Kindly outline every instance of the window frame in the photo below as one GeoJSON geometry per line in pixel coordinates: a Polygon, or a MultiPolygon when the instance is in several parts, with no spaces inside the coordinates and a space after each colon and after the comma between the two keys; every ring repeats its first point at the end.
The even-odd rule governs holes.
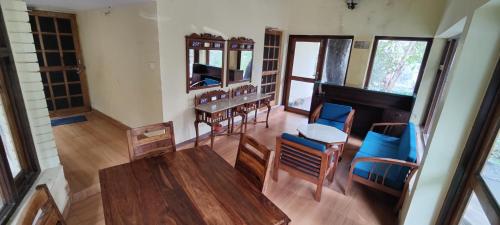
{"type": "Polygon", "coordinates": [[[445,87],[448,79],[448,75],[452,66],[455,57],[455,53],[458,45],[458,38],[452,38],[448,39],[443,51],[441,58],[439,67],[435,77],[431,91],[432,91],[431,95],[428,100],[427,107],[425,113],[425,117],[421,123],[424,144],[427,144],[428,137],[430,136],[432,126],[434,125],[437,114],[438,107],[445,91],[445,87]]]}
{"type": "MultiPolygon", "coordinates": [[[[389,36],[375,36],[374,39],[368,67],[364,84],[364,89],[368,90],[368,86],[370,81],[374,62],[378,45],[378,41],[382,40],[405,41],[423,41],[427,42],[427,44],[419,71],[417,79],[413,91],[413,97],[417,94],[421,81],[427,62],[430,50],[433,42],[433,38],[421,37],[411,37],[389,36]]],[[[389,92],[382,92],[387,93],[400,95],[400,94],[389,92]]]]}
{"type": "Polygon", "coordinates": [[[4,200],[4,204],[0,211],[0,224],[6,224],[22,200],[33,184],[40,173],[40,167],[38,161],[32,134],[18,76],[3,17],[3,14],[0,9],[0,93],[6,113],[7,120],[13,134],[15,144],[16,149],[21,166],[21,171],[17,176],[13,177],[11,173],[3,143],[0,137],[0,193],[4,200]]]}

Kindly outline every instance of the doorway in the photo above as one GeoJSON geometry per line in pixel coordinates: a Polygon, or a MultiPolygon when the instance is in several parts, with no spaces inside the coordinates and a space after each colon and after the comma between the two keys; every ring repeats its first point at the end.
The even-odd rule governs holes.
{"type": "Polygon", "coordinates": [[[50,116],[62,116],[70,114],[85,112],[90,110],[87,84],[79,40],[75,14],[60,13],[41,11],[29,11],[29,17],[36,51],[40,68],[41,79],[43,83],[45,96],[50,116]]]}
{"type": "Polygon", "coordinates": [[[316,82],[328,83],[343,86],[345,82],[350,54],[353,40],[353,36],[320,36],[298,35],[290,35],[289,42],[285,86],[284,102],[285,110],[305,115],[309,114],[314,87],[316,82]]]}

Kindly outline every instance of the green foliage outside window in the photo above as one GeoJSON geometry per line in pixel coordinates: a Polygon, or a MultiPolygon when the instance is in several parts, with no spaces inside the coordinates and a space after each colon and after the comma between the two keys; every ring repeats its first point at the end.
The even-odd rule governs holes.
{"type": "Polygon", "coordinates": [[[426,41],[387,40],[386,40],[379,40],[378,43],[368,86],[368,89],[377,91],[393,93],[405,95],[413,95],[414,90],[417,80],[427,44],[426,41]]]}

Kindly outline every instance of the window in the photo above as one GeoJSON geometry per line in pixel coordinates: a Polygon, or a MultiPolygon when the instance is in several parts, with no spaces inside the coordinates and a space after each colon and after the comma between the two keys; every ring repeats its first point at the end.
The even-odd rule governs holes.
{"type": "MultiPolygon", "coordinates": [[[[37,160],[33,141],[19,82],[13,62],[12,54],[9,46],[6,40],[0,37],[0,224],[4,224],[9,218],[32,185],[40,171],[37,160]]],[[[0,11],[0,36],[5,37],[6,33],[2,15],[0,11]]]]}
{"type": "Polygon", "coordinates": [[[416,92],[420,79],[424,69],[427,58],[432,42],[432,38],[413,38],[391,37],[375,37],[373,48],[372,56],[368,70],[368,74],[365,86],[367,89],[377,91],[411,96],[416,92]]]}
{"type": "Polygon", "coordinates": [[[452,64],[455,52],[457,45],[457,40],[453,39],[449,39],[446,44],[441,58],[440,65],[435,78],[434,84],[432,89],[433,91],[428,104],[426,114],[423,125],[424,142],[427,142],[427,139],[429,136],[431,128],[435,122],[436,114],[436,108],[438,104],[442,98],[443,90],[446,83],[448,73],[452,64]]]}

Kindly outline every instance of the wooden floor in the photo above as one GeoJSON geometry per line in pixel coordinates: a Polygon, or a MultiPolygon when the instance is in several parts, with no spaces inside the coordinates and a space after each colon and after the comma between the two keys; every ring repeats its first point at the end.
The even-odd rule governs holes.
{"type": "MultiPolygon", "coordinates": [[[[345,151],[344,156],[336,173],[334,182],[324,184],[321,202],[317,202],[313,199],[314,185],[299,179],[289,176],[286,172],[280,171],[280,177],[278,183],[272,182],[265,194],[292,219],[292,225],[302,225],[338,224],[355,225],[378,224],[389,225],[396,224],[397,215],[393,213],[392,208],[397,200],[390,196],[368,188],[355,183],[349,196],[344,196],[344,188],[346,183],[349,164],[360,143],[359,139],[351,138],[345,151]]],[[[85,225],[104,224],[102,205],[98,185],[98,178],[97,171],[102,168],[127,162],[128,156],[125,131],[115,126],[107,120],[93,113],[88,113],[87,117],[89,121],[80,123],[55,127],[56,142],[64,169],[72,192],[76,194],[71,205],[67,221],[69,225],[85,225]]],[[[274,109],[270,117],[270,128],[265,128],[264,124],[249,125],[247,133],[272,149],[275,148],[275,137],[283,132],[296,133],[296,129],[299,124],[307,123],[307,117],[285,112],[281,109],[274,109]]],[[[237,136],[216,138],[214,150],[233,166],[235,160],[238,141],[237,136]]],[[[192,147],[192,143],[179,148],[192,147]]]]}

